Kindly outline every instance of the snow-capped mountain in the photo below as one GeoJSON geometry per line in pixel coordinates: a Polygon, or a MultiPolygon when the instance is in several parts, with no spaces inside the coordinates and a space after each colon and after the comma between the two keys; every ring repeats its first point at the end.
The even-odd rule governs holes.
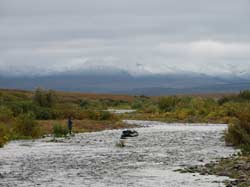
{"type": "Polygon", "coordinates": [[[68,91],[94,92],[99,93],[119,93],[134,94],[159,95],[181,93],[219,92],[234,92],[246,89],[250,89],[250,80],[248,72],[243,73],[235,71],[230,75],[228,74],[220,75],[212,75],[201,73],[194,73],[184,72],[164,74],[158,73],[158,74],[150,72],[145,73],[146,67],[140,64],[138,64],[133,72],[107,66],[90,67],[77,71],[70,71],[66,73],[62,73],[46,76],[38,76],[0,77],[0,88],[29,89],[34,89],[39,86],[52,89],[68,91]]]}

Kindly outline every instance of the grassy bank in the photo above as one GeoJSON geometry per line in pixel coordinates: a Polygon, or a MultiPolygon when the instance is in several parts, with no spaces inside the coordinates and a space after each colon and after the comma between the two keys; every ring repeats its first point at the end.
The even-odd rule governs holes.
{"type": "Polygon", "coordinates": [[[56,92],[52,90],[45,90],[40,88],[33,92],[16,90],[0,90],[0,147],[4,146],[4,144],[11,140],[38,138],[46,134],[56,133],[57,135],[61,133],[63,134],[67,133],[66,121],[68,117],[73,117],[74,125],[73,131],[76,133],[81,132],[89,132],[110,129],[124,128],[126,126],[119,117],[105,110],[111,107],[114,108],[119,108],[128,107],[130,101],[131,103],[134,97],[121,95],[109,95],[105,94],[101,95],[93,94],[68,93],[60,92],[56,92]]]}
{"type": "MultiPolygon", "coordinates": [[[[93,132],[105,130],[118,129],[132,127],[134,126],[124,124],[122,121],[118,121],[106,120],[102,121],[92,120],[85,119],[87,120],[74,120],[73,131],[74,133],[93,132]]],[[[65,128],[67,128],[67,120],[39,120],[38,123],[40,127],[42,130],[43,134],[53,134],[53,129],[54,125],[60,124],[61,125],[65,128]]]]}
{"type": "MultiPolygon", "coordinates": [[[[13,140],[26,139],[31,139],[40,138],[44,136],[44,135],[53,134],[57,137],[64,136],[68,134],[67,123],[67,119],[53,120],[35,120],[28,116],[23,116],[19,118],[12,121],[8,121],[8,124],[0,124],[0,148],[9,141],[13,140]]],[[[86,119],[84,120],[73,120],[73,133],[95,132],[98,131],[115,129],[130,128],[134,126],[128,125],[124,123],[120,120],[92,120],[86,119]]]]}

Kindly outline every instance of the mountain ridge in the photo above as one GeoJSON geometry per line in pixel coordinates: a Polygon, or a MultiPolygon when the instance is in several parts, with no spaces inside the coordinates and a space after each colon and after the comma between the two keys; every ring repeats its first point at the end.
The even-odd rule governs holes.
{"type": "Polygon", "coordinates": [[[135,77],[125,72],[118,72],[109,74],[107,73],[93,73],[89,72],[88,74],[65,74],[45,76],[19,77],[0,77],[0,87],[10,89],[19,89],[32,90],[38,87],[43,87],[47,89],[52,89],[66,91],[74,91],[98,93],[123,93],[132,95],[134,94],[155,95],[176,94],[182,93],[217,92],[238,91],[250,88],[250,79],[238,77],[209,76],[202,74],[184,74],[162,75],[143,75],[135,77]]]}

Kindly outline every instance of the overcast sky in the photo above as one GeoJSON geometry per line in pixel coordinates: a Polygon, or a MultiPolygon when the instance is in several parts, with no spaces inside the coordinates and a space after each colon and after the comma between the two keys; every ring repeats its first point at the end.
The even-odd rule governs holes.
{"type": "Polygon", "coordinates": [[[112,69],[125,70],[133,75],[150,74],[165,74],[189,72],[204,73],[211,75],[230,75],[234,73],[243,76],[250,75],[250,0],[244,0],[0,0],[0,75],[44,75],[68,72],[79,72],[89,69],[112,69]]]}

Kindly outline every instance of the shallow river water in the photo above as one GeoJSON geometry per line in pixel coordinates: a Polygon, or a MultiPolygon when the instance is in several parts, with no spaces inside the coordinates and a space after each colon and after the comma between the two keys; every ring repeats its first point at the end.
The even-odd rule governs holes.
{"type": "Polygon", "coordinates": [[[225,146],[222,138],[223,132],[226,128],[226,125],[179,124],[169,124],[157,122],[137,121],[126,121],[128,123],[141,125],[145,127],[135,129],[139,132],[139,137],[128,139],[124,148],[116,146],[121,134],[121,130],[112,130],[99,132],[79,134],[60,143],[49,143],[44,139],[33,141],[15,141],[10,143],[0,150],[0,186],[19,186],[23,187],[36,186],[46,186],[56,187],[63,186],[67,187],[74,186],[89,186],[98,187],[109,186],[114,187],[133,186],[138,187],[142,186],[151,187],[159,186],[170,187],[215,187],[224,186],[222,182],[225,178],[213,176],[202,176],[198,174],[181,174],[173,170],[187,166],[206,163],[219,157],[224,157],[234,153],[233,149],[225,146]]]}

